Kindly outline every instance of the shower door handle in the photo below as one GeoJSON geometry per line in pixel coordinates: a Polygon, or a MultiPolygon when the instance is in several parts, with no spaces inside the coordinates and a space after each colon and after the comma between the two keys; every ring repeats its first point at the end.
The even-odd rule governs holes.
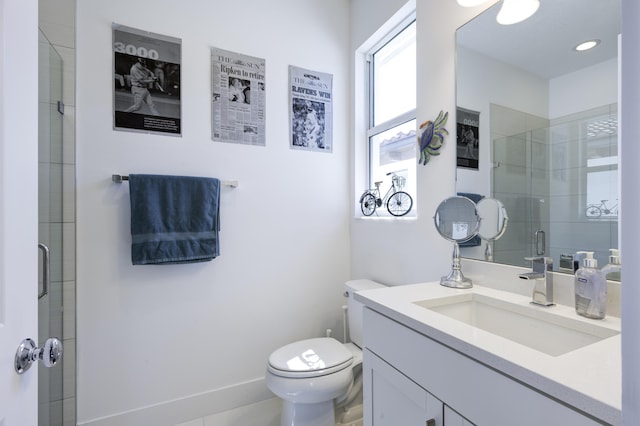
{"type": "Polygon", "coordinates": [[[43,256],[42,266],[43,272],[43,284],[42,291],[38,295],[38,300],[48,294],[50,281],[50,252],[48,247],[44,243],[39,243],[38,246],[42,252],[43,256]]]}

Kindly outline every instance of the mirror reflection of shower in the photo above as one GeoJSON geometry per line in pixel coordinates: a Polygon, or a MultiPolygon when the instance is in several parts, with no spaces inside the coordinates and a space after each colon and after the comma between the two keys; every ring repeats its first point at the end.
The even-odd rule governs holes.
{"type": "MultiPolygon", "coordinates": [[[[493,140],[492,148],[495,167],[492,168],[492,195],[508,204],[510,213],[510,230],[501,241],[494,243],[494,262],[523,266],[523,258],[539,255],[560,259],[563,255],[574,254],[588,247],[602,265],[608,263],[609,249],[618,248],[618,156],[617,105],[613,104],[550,121],[549,126],[493,140]]],[[[512,116],[518,112],[497,106],[494,110],[498,121],[501,113],[512,116]]]]}

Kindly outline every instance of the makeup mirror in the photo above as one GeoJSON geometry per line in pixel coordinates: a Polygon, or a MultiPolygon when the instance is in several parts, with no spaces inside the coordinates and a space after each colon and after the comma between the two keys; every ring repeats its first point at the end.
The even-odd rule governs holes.
{"type": "Polygon", "coordinates": [[[493,261],[493,242],[501,237],[505,232],[507,228],[508,218],[506,210],[503,204],[499,200],[492,198],[484,198],[475,204],[480,218],[480,225],[478,233],[479,237],[486,242],[485,249],[485,260],[489,261],[493,261]]]}
{"type": "Polygon", "coordinates": [[[454,243],[452,270],[448,275],[441,278],[440,284],[444,286],[455,288],[468,288],[472,287],[472,281],[464,276],[461,270],[460,263],[460,252],[459,243],[467,241],[478,235],[481,220],[474,202],[468,198],[461,196],[457,196],[448,198],[441,202],[436,211],[434,218],[434,224],[439,234],[444,238],[454,243]]]}
{"type": "Polygon", "coordinates": [[[478,234],[483,240],[492,241],[499,239],[503,235],[507,228],[508,218],[506,210],[501,201],[493,198],[483,198],[475,205],[480,219],[480,224],[478,234]]]}

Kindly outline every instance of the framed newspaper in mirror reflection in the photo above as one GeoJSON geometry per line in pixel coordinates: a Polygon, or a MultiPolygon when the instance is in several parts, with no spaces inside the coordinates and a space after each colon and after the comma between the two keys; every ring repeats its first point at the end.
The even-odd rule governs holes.
{"type": "Polygon", "coordinates": [[[217,48],[211,48],[212,102],[212,141],[228,142],[260,146],[265,146],[265,98],[266,94],[265,81],[265,60],[217,48]]]}
{"type": "Polygon", "coordinates": [[[313,71],[293,66],[289,66],[290,86],[290,115],[291,119],[290,136],[290,148],[297,149],[332,153],[332,74],[313,71]]]}

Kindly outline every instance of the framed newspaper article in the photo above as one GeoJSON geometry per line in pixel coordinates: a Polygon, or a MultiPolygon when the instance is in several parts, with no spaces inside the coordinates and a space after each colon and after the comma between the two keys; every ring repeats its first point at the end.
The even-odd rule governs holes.
{"type": "Polygon", "coordinates": [[[332,75],[325,73],[308,70],[290,65],[289,69],[290,85],[290,115],[291,119],[290,148],[332,153],[332,75]]]}
{"type": "Polygon", "coordinates": [[[479,112],[469,110],[462,108],[457,108],[457,139],[456,143],[457,153],[457,167],[479,170],[479,112]]]}
{"type": "Polygon", "coordinates": [[[114,129],[119,130],[181,135],[181,106],[180,87],[181,39],[152,33],[120,25],[113,23],[112,26],[113,36],[114,72],[113,100],[114,116],[114,129]]]}
{"type": "Polygon", "coordinates": [[[265,60],[212,47],[211,51],[212,81],[212,141],[218,141],[261,146],[265,146],[265,60]]]}

